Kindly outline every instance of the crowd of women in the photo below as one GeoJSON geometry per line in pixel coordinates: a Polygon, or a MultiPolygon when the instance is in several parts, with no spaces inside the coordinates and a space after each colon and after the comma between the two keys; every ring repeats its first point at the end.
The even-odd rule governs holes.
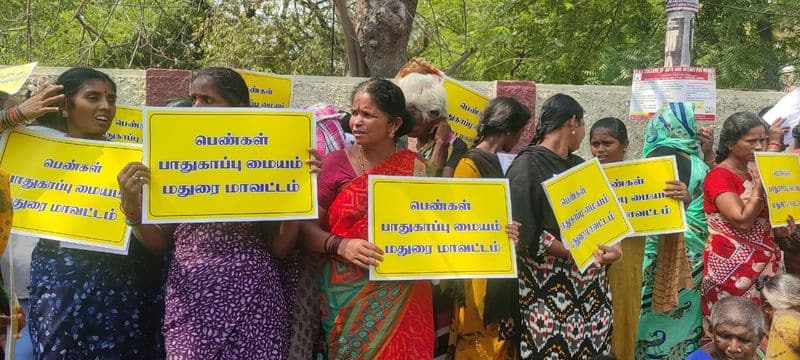
{"type": "MultiPolygon", "coordinates": [[[[665,184],[665,195],[683,202],[689,229],[685,233],[626,239],[614,246],[600,246],[594,255],[595,265],[581,272],[562,242],[560,230],[540,183],[585,161],[575,154],[587,134],[583,107],[569,95],[555,94],[542,103],[533,138],[504,173],[496,154],[512,150],[531,121],[531,110],[511,97],[495,97],[482,112],[475,144],[466,144],[449,132],[442,75],[433,67],[417,64],[398,73],[397,82],[369,78],[352,91],[350,114],[315,104],[322,142],[309,151],[308,171],[318,172],[319,220],[309,221],[191,223],[164,225],[141,224],[142,186],[150,181],[150,170],[142,163],[129,163],[117,177],[122,196],[120,207],[135,235],[126,256],[77,249],[53,240],[40,239],[32,255],[29,308],[23,312],[6,299],[1,320],[26,317],[36,359],[308,359],[320,357],[331,359],[604,359],[692,359],[753,358],[759,351],[797,347],[800,320],[800,278],[784,273],[784,265],[797,272],[800,240],[793,227],[773,228],[768,220],[764,188],[753,162],[755,151],[785,151],[783,121],[768,126],[757,113],[736,112],[723,122],[715,149],[711,127],[697,127],[692,103],[667,103],[646,125],[643,157],[674,156],[679,178],[665,184]],[[369,282],[368,269],[382,262],[382,250],[368,241],[368,175],[509,178],[514,222],[505,228],[517,249],[518,279],[369,282]]],[[[117,86],[109,76],[91,68],[72,68],[21,105],[3,98],[2,130],[27,124],[31,130],[64,137],[104,140],[115,113],[117,86]]],[[[209,67],[196,73],[184,107],[246,107],[250,104],[247,86],[235,70],[209,67]]],[[[602,163],[623,161],[629,144],[625,123],[612,117],[597,120],[588,132],[591,152],[602,163]]],[[[8,177],[0,174],[0,248],[5,247],[11,222],[8,177]]],[[[792,128],[799,143],[800,130],[792,128]]]]}

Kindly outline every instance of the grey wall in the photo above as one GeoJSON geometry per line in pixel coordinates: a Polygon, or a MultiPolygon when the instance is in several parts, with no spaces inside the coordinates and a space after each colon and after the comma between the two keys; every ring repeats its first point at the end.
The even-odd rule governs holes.
{"type": "MultiPolygon", "coordinates": [[[[557,93],[565,93],[577,99],[585,109],[585,117],[588,126],[598,119],[608,116],[613,116],[626,120],[631,140],[627,158],[637,158],[641,155],[644,121],[627,121],[629,105],[629,87],[622,86],[571,85],[537,84],[537,106],[541,105],[547,97],[557,93]]],[[[292,107],[298,107],[319,102],[328,102],[344,108],[349,108],[349,96],[354,87],[364,79],[340,77],[301,76],[291,76],[293,80],[292,107]]],[[[781,98],[783,93],[776,91],[758,91],[718,90],[717,101],[717,121],[710,123],[699,122],[699,126],[714,125],[716,135],[722,122],[727,116],[739,111],[748,111],[757,112],[765,106],[773,104],[781,98]]],[[[119,103],[129,105],[139,105],[145,102],[145,70],[129,70],[107,69],[105,71],[117,82],[119,103]]],[[[67,68],[37,67],[29,82],[36,86],[52,81],[67,68]]],[[[465,82],[477,90],[493,97],[494,82],[465,82]]],[[[577,154],[588,158],[588,135],[577,154]]],[[[537,117],[539,112],[536,108],[537,117]]]]}

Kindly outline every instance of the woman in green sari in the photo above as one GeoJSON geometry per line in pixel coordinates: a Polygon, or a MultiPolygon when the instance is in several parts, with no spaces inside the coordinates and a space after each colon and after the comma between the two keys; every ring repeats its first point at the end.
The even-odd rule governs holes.
{"type": "Polygon", "coordinates": [[[702,331],[701,292],[700,287],[703,274],[703,253],[708,232],[703,207],[703,183],[710,166],[702,159],[713,159],[713,135],[710,128],[697,129],[695,125],[694,105],[690,103],[668,103],[647,123],[643,157],[675,156],[680,182],[667,187],[665,191],[667,196],[682,199],[685,204],[687,231],[683,233],[647,237],[643,262],[643,278],[642,303],[636,345],[636,359],[686,359],[687,355],[698,348],[702,331]]]}

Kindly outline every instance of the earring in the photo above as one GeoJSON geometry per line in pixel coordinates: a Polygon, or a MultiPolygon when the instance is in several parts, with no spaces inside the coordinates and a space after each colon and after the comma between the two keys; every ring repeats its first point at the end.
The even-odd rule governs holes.
{"type": "Polygon", "coordinates": [[[62,117],[66,119],[67,117],[68,119],[68,113],[64,108],[61,112],[62,117]]]}

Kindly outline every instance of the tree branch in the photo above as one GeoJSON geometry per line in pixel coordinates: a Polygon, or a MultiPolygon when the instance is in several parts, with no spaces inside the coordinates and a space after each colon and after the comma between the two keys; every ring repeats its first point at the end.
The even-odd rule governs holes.
{"type": "Polygon", "coordinates": [[[362,77],[367,75],[366,70],[366,66],[358,42],[354,25],[346,4],[346,0],[332,0],[337,16],[339,17],[344,35],[345,44],[345,48],[347,56],[348,67],[347,76],[362,77]]]}
{"type": "Polygon", "coordinates": [[[477,51],[477,47],[478,46],[474,45],[462,53],[459,59],[456,60],[448,69],[445,73],[452,76],[465,61],[472,55],[477,51]]]}
{"type": "MultiPolygon", "coordinates": [[[[106,39],[89,24],[85,20],[82,14],[82,12],[88,0],[83,0],[76,11],[75,15],[73,16],[81,25],[85,30],[96,37],[96,38],[91,47],[92,49],[98,40],[102,40],[105,45],[109,45],[106,39]]],[[[110,21],[110,16],[106,23],[106,27],[108,25],[108,21],[110,21]]],[[[119,0],[115,3],[114,8],[119,2],[119,0]]]]}
{"type": "Polygon", "coordinates": [[[26,54],[27,61],[31,61],[32,55],[31,57],[32,51],[31,49],[32,43],[31,27],[32,19],[31,0],[26,0],[26,39],[27,43],[26,54]]]}

